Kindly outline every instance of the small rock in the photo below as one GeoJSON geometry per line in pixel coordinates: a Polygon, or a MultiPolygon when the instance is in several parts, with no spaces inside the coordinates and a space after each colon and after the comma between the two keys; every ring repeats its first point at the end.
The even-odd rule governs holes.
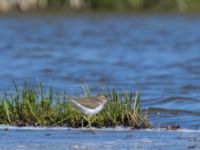
{"type": "Polygon", "coordinates": [[[176,124],[174,125],[170,125],[165,128],[168,130],[178,130],[180,127],[180,125],[176,124]]]}

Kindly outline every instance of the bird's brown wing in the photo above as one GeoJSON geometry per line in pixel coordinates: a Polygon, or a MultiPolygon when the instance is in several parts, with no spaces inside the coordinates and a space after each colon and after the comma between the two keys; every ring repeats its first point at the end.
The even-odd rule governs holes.
{"type": "Polygon", "coordinates": [[[86,107],[93,109],[97,107],[97,105],[98,107],[100,103],[94,99],[92,99],[89,97],[87,98],[82,98],[78,100],[77,101],[77,102],[86,107]]]}

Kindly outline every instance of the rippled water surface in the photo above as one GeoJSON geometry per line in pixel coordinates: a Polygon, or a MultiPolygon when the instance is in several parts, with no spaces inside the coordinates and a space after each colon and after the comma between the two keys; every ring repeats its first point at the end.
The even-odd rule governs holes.
{"type": "Polygon", "coordinates": [[[102,129],[98,130],[94,129],[77,129],[73,130],[67,129],[58,129],[60,128],[52,129],[35,129],[37,128],[21,129],[18,128],[14,129],[2,130],[3,128],[0,131],[0,146],[2,150],[6,150],[10,149],[15,150],[33,150],[37,149],[48,150],[64,150],[62,149],[71,150],[100,150],[104,149],[109,150],[116,149],[114,150],[129,149],[159,149],[163,150],[174,149],[200,149],[199,141],[200,143],[200,131],[190,130],[169,131],[163,130],[142,130],[120,129],[102,129]]]}
{"type": "Polygon", "coordinates": [[[107,87],[122,89],[130,89],[141,91],[143,108],[148,110],[151,122],[156,126],[161,126],[169,124],[179,124],[183,127],[196,129],[200,129],[200,42],[200,29],[199,31],[200,20],[200,16],[183,15],[104,15],[77,15],[73,16],[57,15],[5,16],[0,16],[0,87],[1,91],[12,91],[13,89],[11,80],[15,80],[18,84],[22,84],[25,79],[29,84],[36,86],[39,80],[47,86],[52,84],[56,90],[65,90],[72,94],[80,92],[80,84],[86,82],[93,89],[101,89],[107,87]]]}

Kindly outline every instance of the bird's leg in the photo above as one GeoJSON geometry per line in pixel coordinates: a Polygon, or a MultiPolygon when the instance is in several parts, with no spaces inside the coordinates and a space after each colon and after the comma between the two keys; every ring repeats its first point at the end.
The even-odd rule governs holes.
{"type": "Polygon", "coordinates": [[[90,116],[86,117],[84,115],[84,119],[88,121],[88,125],[85,127],[91,128],[90,116]]]}
{"type": "Polygon", "coordinates": [[[90,115],[88,118],[89,126],[89,128],[93,127],[91,125],[90,119],[90,115]]]}
{"type": "Polygon", "coordinates": [[[81,121],[82,129],[84,125],[83,120],[82,119],[81,121]]]}

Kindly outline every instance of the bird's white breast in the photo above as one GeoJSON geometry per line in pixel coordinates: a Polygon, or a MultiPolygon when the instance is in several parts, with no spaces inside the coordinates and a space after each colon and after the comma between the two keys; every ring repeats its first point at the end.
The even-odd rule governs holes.
{"type": "Polygon", "coordinates": [[[96,108],[92,109],[84,106],[78,103],[74,100],[72,100],[73,104],[78,108],[80,112],[84,113],[86,115],[90,116],[96,114],[102,110],[103,108],[103,104],[99,103],[99,104],[96,108]]]}

